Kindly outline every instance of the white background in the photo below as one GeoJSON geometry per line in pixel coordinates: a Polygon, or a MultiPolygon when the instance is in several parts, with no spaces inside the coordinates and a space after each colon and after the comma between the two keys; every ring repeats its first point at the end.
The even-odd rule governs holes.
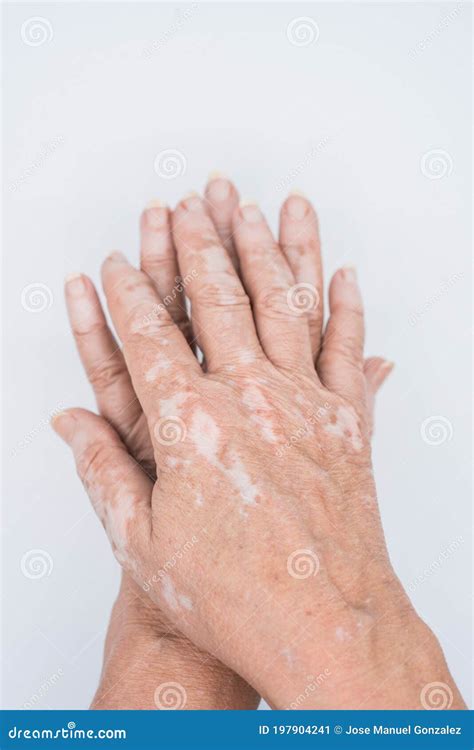
{"type": "Polygon", "coordinates": [[[76,3],[51,5],[12,4],[4,9],[5,113],[5,258],[4,262],[5,370],[5,430],[3,543],[5,620],[3,629],[4,707],[87,708],[99,676],[104,632],[120,576],[102,529],[77,478],[69,452],[47,425],[48,414],[61,407],[79,405],[93,408],[93,397],[82,373],[68,328],[62,291],[64,274],[81,270],[96,278],[103,255],[118,247],[137,261],[137,219],[144,204],[156,196],[173,204],[186,190],[203,188],[208,172],[217,168],[233,176],[242,194],[259,201],[275,226],[278,208],[288,188],[300,188],[313,199],[320,215],[326,273],[345,263],[357,265],[366,302],[368,327],[367,351],[396,361],[396,370],[379,398],[375,455],[381,510],[392,560],[418,610],[439,636],[455,679],[469,701],[470,644],[469,373],[469,189],[470,139],[469,60],[469,6],[434,4],[317,4],[185,5],[76,3]],[[185,174],[166,180],[153,170],[156,155],[164,149],[179,149],[186,162],[185,174]],[[44,550],[54,563],[50,574],[34,580],[22,574],[21,559],[32,549],[44,550]],[[34,15],[50,22],[54,38],[37,47],[22,41],[21,25],[34,15]],[[288,39],[287,25],[300,15],[315,19],[320,37],[303,47],[288,39]],[[46,301],[53,303],[41,312],[28,312],[31,299],[21,293],[29,284],[46,284],[46,301]],[[442,431],[429,430],[424,441],[420,429],[429,417],[436,417],[442,431]],[[35,703],[33,697],[58,670],[60,677],[35,703]],[[432,149],[444,151],[439,162],[430,159],[432,149]]]}

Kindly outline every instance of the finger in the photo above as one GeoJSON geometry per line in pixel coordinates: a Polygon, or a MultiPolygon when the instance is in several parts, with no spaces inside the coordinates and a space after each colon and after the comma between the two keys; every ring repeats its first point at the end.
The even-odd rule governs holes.
{"type": "Polygon", "coordinates": [[[182,333],[174,323],[147,275],[133,268],[120,253],[114,253],[104,261],[102,269],[103,284],[111,316],[119,336],[124,343],[124,355],[134,388],[149,422],[156,420],[158,407],[157,394],[164,398],[193,375],[201,375],[201,369],[182,333]]]}
{"type": "Polygon", "coordinates": [[[293,274],[271,231],[260,210],[255,204],[243,204],[234,212],[233,221],[234,235],[244,284],[251,298],[253,311],[258,334],[263,348],[268,357],[276,366],[293,370],[297,368],[313,370],[313,365],[306,311],[299,309],[293,296],[295,282],[293,274]]]}
{"type": "Polygon", "coordinates": [[[225,248],[237,272],[239,269],[239,262],[233,239],[232,218],[234,211],[238,205],[239,199],[239,195],[234,185],[225,176],[218,173],[213,173],[209,177],[205,191],[206,205],[206,209],[214,224],[221,242],[225,248]]]}
{"type": "Polygon", "coordinates": [[[176,254],[171,234],[170,214],[169,209],[158,201],[152,201],[142,214],[140,224],[140,248],[141,268],[152,280],[159,295],[176,325],[181,329],[187,340],[191,343],[193,338],[190,323],[186,309],[183,281],[180,276],[176,254]]]}
{"type": "Polygon", "coordinates": [[[374,417],[375,397],[378,391],[392,371],[394,364],[379,357],[371,357],[364,360],[364,374],[366,385],[367,401],[367,405],[369,413],[370,427],[370,432],[373,433],[374,417]]]}
{"type": "MultiPolygon", "coordinates": [[[[321,342],[323,315],[323,281],[319,231],[317,216],[311,204],[304,196],[294,193],[283,204],[280,214],[280,245],[292,271],[301,299],[306,300],[311,347],[314,361],[319,353],[321,342]]],[[[294,297],[298,296],[295,289],[294,297]]]]}
{"type": "Polygon", "coordinates": [[[74,274],[66,280],[65,292],[67,308],[72,329],[82,363],[89,381],[93,388],[99,411],[117,431],[139,463],[143,462],[147,471],[154,473],[153,462],[153,453],[144,416],[132,384],[121,350],[107,324],[97,293],[91,280],[86,275],[74,274]]]}
{"type": "Polygon", "coordinates": [[[179,203],[173,214],[172,220],[173,232],[181,274],[190,278],[186,290],[191,302],[193,327],[198,336],[200,347],[203,351],[209,372],[241,362],[249,363],[263,356],[256,333],[249,301],[241,282],[207,212],[200,196],[194,195],[179,203]]]}
{"type": "Polygon", "coordinates": [[[101,417],[82,409],[72,409],[55,415],[52,421],[53,428],[70,447],[74,456],[78,474],[89,496],[94,509],[103,524],[114,552],[120,563],[133,572],[137,561],[145,553],[151,531],[151,496],[153,484],[130,455],[114,429],[101,417]]]}
{"type": "Polygon", "coordinates": [[[343,268],[336,272],[331,281],[329,291],[329,300],[330,314],[323,340],[321,352],[317,364],[317,370],[322,381],[325,386],[350,401],[362,411],[365,406],[365,383],[363,371],[364,327],[363,305],[355,270],[351,268],[343,268]]]}

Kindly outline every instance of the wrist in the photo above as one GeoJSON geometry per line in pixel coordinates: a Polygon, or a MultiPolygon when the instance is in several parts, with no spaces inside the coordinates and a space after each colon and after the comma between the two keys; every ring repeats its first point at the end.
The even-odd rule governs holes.
{"type": "Polygon", "coordinates": [[[260,698],[245,681],[214,658],[200,651],[188,640],[180,635],[168,632],[155,633],[141,623],[134,625],[129,623],[109,644],[108,653],[105,659],[99,686],[90,708],[98,710],[128,710],[137,709],[150,710],[174,708],[187,709],[256,709],[260,698]]]}
{"type": "Polygon", "coordinates": [[[431,700],[446,701],[442,708],[463,709],[465,705],[449,672],[440,645],[431,630],[413,611],[395,616],[388,612],[378,621],[355,637],[349,637],[351,620],[337,626],[332,641],[323,637],[320,630],[310,631],[291,651],[292,664],[285,667],[285,681],[278,677],[277,669],[267,673],[265,684],[261,687],[263,696],[274,709],[365,710],[420,709],[438,707],[430,704],[430,693],[439,692],[431,700]]]}

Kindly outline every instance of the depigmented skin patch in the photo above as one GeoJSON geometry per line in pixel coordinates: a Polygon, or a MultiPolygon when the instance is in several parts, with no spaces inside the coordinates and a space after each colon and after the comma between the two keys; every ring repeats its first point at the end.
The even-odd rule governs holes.
{"type": "Polygon", "coordinates": [[[351,407],[340,405],[337,409],[337,414],[331,413],[328,420],[323,428],[325,431],[346,441],[350,444],[354,451],[360,452],[364,446],[363,442],[358,418],[355,410],[351,407]]]}
{"type": "Polygon", "coordinates": [[[265,396],[261,388],[249,381],[243,391],[242,398],[242,402],[249,412],[250,418],[257,428],[263,439],[271,443],[275,443],[279,440],[276,433],[275,420],[275,411],[265,396]]]}

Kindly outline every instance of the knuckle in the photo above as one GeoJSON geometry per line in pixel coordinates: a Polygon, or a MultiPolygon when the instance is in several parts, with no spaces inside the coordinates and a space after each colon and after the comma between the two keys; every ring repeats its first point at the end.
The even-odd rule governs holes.
{"type": "Polygon", "coordinates": [[[240,308],[238,307],[250,308],[250,303],[249,298],[242,287],[233,284],[211,283],[205,283],[196,287],[191,298],[192,303],[203,308],[240,308]]]}
{"type": "Polygon", "coordinates": [[[126,338],[137,336],[150,336],[174,326],[173,321],[163,303],[158,303],[150,304],[141,302],[131,307],[126,315],[124,327],[126,332],[126,338]]]}
{"type": "Polygon", "coordinates": [[[339,302],[334,304],[332,309],[332,313],[337,315],[346,317],[349,319],[353,319],[359,322],[364,320],[364,313],[363,306],[357,303],[353,303],[349,304],[345,302],[339,302]]]}
{"type": "Polygon", "coordinates": [[[90,489],[96,478],[104,474],[107,470],[113,460],[114,450],[108,443],[102,442],[93,442],[84,449],[77,461],[77,471],[80,478],[87,490],[90,489]]]}
{"type": "Polygon", "coordinates": [[[99,365],[88,373],[88,379],[95,392],[101,392],[106,390],[125,374],[125,367],[121,362],[111,359],[99,365]]]}
{"type": "Polygon", "coordinates": [[[339,339],[335,339],[331,342],[330,351],[331,355],[342,361],[344,366],[353,368],[356,367],[358,371],[363,371],[363,362],[360,341],[355,337],[347,335],[339,339]]]}
{"type": "Polygon", "coordinates": [[[75,338],[79,345],[80,344],[86,341],[89,337],[102,333],[107,329],[107,325],[105,321],[99,319],[87,324],[87,327],[81,328],[77,323],[73,322],[72,327],[72,331],[75,338]]]}
{"type": "Polygon", "coordinates": [[[289,289],[287,286],[275,285],[263,289],[255,295],[255,306],[258,311],[273,317],[288,317],[295,314],[289,305],[287,297],[289,289]]]}

